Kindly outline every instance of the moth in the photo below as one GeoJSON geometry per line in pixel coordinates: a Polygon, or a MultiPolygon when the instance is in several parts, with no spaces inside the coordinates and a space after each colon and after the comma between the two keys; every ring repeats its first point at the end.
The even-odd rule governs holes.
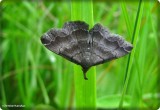
{"type": "Polygon", "coordinates": [[[133,48],[132,44],[124,40],[120,35],[116,34],[112,34],[109,30],[98,23],[93,26],[93,28],[89,29],[89,25],[83,21],[70,21],[65,23],[62,29],[53,28],[48,31],[41,37],[41,41],[44,46],[51,51],[82,67],[84,77],[87,81],[86,73],[90,67],[107,62],[118,58],[126,55],[131,52],[132,48],[133,48]]]}

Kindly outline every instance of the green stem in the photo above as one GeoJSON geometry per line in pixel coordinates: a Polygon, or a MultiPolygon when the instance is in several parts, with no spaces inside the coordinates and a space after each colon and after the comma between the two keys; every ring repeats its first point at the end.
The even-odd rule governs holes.
{"type": "MultiPolygon", "coordinates": [[[[160,31],[159,33],[160,25],[160,15],[159,10],[160,12],[160,8],[158,5],[157,9],[158,7],[157,11],[158,15],[157,13],[157,22],[158,20],[157,29],[157,37],[158,45],[160,45],[160,31]]],[[[158,71],[160,71],[160,48],[158,48],[158,65],[157,63],[158,67],[158,71]]],[[[159,82],[160,77],[160,74],[158,74],[157,86],[160,85],[160,80],[159,82]]],[[[158,87],[157,92],[160,93],[160,87],[158,87]]],[[[160,105],[160,100],[158,100],[158,105],[160,105]]]]}
{"type": "Polygon", "coordinates": [[[135,23],[133,32],[132,37],[132,43],[134,46],[134,47],[131,54],[129,55],[126,71],[126,77],[124,87],[122,93],[122,95],[119,106],[119,109],[122,109],[123,105],[123,102],[125,94],[127,90],[130,77],[131,73],[131,70],[133,62],[135,52],[136,46],[138,39],[138,35],[140,28],[141,20],[143,11],[143,7],[144,3],[143,4],[142,0],[140,0],[137,13],[135,23]]]}
{"type": "MultiPolygon", "coordinates": [[[[74,80],[75,90],[76,104],[76,108],[81,108],[86,109],[84,108],[89,108],[93,110],[96,109],[96,69],[97,68],[93,67],[87,72],[87,76],[88,80],[86,80],[83,78],[83,74],[82,69],[80,66],[76,65],[74,67],[74,80]]],[[[72,0],[71,5],[71,16],[72,16],[71,20],[75,21],[76,20],[84,21],[90,25],[90,27],[92,27],[94,23],[93,20],[93,7],[92,0],[86,0],[88,1],[80,0],[78,1],[72,0]]]]}

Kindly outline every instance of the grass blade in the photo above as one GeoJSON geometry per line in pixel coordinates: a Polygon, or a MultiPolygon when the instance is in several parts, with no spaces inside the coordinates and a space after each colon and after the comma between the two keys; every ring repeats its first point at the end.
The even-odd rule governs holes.
{"type": "MultiPolygon", "coordinates": [[[[158,39],[157,37],[158,41],[158,45],[160,45],[160,31],[159,33],[160,25],[160,15],[159,10],[160,12],[160,7],[158,5],[157,8],[158,6],[157,13],[157,17],[158,25],[157,23],[158,28],[157,26],[157,31],[158,39]]],[[[158,67],[158,71],[160,71],[160,49],[158,49],[158,65],[157,63],[158,67]]],[[[157,81],[157,85],[160,85],[160,81],[158,80],[157,81]]],[[[160,86],[157,91],[159,94],[160,92],[160,86]]],[[[158,78],[159,80],[160,78],[160,74],[158,74],[158,78]]],[[[160,99],[158,102],[158,105],[160,105],[160,99]]]]}
{"type": "MultiPolygon", "coordinates": [[[[82,70],[80,66],[75,65],[74,68],[75,88],[76,102],[76,108],[89,108],[96,109],[96,76],[95,67],[92,67],[87,73],[88,80],[84,80],[82,70]]],[[[92,0],[85,1],[83,0],[78,1],[72,0],[72,4],[71,2],[72,7],[71,11],[72,15],[72,20],[79,20],[87,22],[92,28],[93,24],[93,9],[92,0]]]]}
{"type": "Polygon", "coordinates": [[[140,28],[141,20],[143,12],[143,8],[144,2],[143,4],[142,0],[140,0],[137,13],[135,23],[133,32],[132,37],[132,43],[134,46],[134,47],[131,54],[129,55],[126,71],[126,76],[127,74],[124,86],[122,93],[121,102],[120,100],[119,108],[120,110],[123,106],[123,102],[125,93],[126,93],[130,77],[131,70],[133,62],[135,51],[138,38],[138,36],[140,28]]]}
{"type": "Polygon", "coordinates": [[[129,15],[127,13],[126,5],[124,1],[123,1],[121,5],[121,6],[123,13],[126,23],[127,29],[128,29],[128,33],[131,38],[132,35],[132,30],[131,32],[132,29],[130,24],[129,15]]]}

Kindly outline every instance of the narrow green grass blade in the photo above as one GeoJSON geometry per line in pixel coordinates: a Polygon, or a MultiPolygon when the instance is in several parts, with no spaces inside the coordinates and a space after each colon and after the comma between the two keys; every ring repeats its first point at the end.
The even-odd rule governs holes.
{"type": "MultiPolygon", "coordinates": [[[[75,86],[76,104],[76,108],[89,108],[93,110],[96,109],[96,69],[97,68],[93,67],[87,72],[87,76],[88,80],[84,80],[83,75],[83,73],[81,67],[77,65],[75,65],[74,68],[74,76],[75,80],[74,84],[75,86]]],[[[90,26],[91,27],[92,27],[94,23],[93,22],[93,7],[92,0],[85,1],[83,0],[78,1],[72,0],[71,6],[72,5],[71,13],[72,17],[71,19],[74,20],[79,20],[87,22],[90,26]]]]}
{"type": "Polygon", "coordinates": [[[69,104],[72,103],[73,97],[72,99],[73,94],[71,94],[73,82],[73,74],[71,73],[73,70],[73,68],[70,67],[72,67],[70,62],[69,64],[69,61],[65,61],[64,64],[67,65],[67,68],[65,68],[62,70],[63,74],[61,85],[61,87],[60,87],[58,92],[57,93],[56,97],[55,98],[56,102],[59,106],[59,109],[70,108],[72,105],[69,104]]]}
{"type": "Polygon", "coordinates": [[[124,1],[121,3],[121,5],[122,11],[124,16],[127,28],[129,36],[131,37],[132,35],[132,30],[131,32],[132,28],[130,24],[129,15],[127,13],[126,5],[124,1]]]}
{"type": "MultiPolygon", "coordinates": [[[[158,45],[160,45],[160,31],[159,33],[160,25],[160,15],[159,10],[160,12],[160,7],[158,5],[157,14],[157,22],[158,20],[157,28],[157,32],[158,38],[157,36],[158,41],[158,45]]],[[[158,62],[157,67],[158,65],[158,71],[160,71],[160,49],[158,49],[158,62]]],[[[158,80],[157,81],[157,85],[160,85],[160,81],[158,80]]],[[[159,92],[160,94],[160,86],[157,90],[157,92],[159,92]]],[[[158,74],[158,78],[159,80],[160,78],[160,74],[158,74]]],[[[160,99],[158,102],[159,106],[160,104],[160,99]]]]}
{"type": "Polygon", "coordinates": [[[47,90],[43,81],[43,80],[39,74],[37,74],[38,81],[41,89],[44,100],[45,104],[49,104],[50,102],[49,95],[48,97],[47,90]]]}
{"type": "Polygon", "coordinates": [[[135,51],[138,38],[138,36],[140,28],[141,20],[143,12],[143,8],[144,2],[143,4],[142,0],[140,0],[137,13],[134,27],[132,38],[132,43],[134,46],[134,47],[130,55],[129,55],[126,71],[126,76],[127,74],[124,86],[122,93],[122,97],[119,105],[119,109],[121,109],[123,106],[123,102],[125,93],[126,93],[130,77],[131,70],[133,62],[135,51]]]}

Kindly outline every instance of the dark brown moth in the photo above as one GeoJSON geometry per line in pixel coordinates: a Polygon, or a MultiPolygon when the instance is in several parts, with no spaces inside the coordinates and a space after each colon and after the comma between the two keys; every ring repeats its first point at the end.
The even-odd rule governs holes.
{"type": "Polygon", "coordinates": [[[120,36],[119,35],[110,33],[107,29],[100,24],[95,24],[89,31],[89,25],[86,23],[82,21],[70,21],[65,23],[62,29],[59,29],[55,28],[51,29],[47,32],[41,37],[41,41],[46,48],[59,55],[63,57],[76,64],[81,66],[84,74],[84,78],[87,79],[86,74],[86,73],[90,67],[107,62],[118,58],[130,53],[133,47],[132,44],[126,41],[120,36]]]}

